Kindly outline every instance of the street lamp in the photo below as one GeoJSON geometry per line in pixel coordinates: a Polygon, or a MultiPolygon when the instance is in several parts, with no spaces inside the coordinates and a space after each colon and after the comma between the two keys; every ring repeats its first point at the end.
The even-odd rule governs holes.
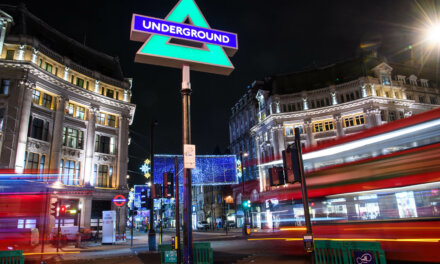
{"type": "Polygon", "coordinates": [[[436,45],[440,45],[440,23],[439,23],[431,25],[427,30],[426,39],[430,44],[436,45]]]}
{"type": "Polygon", "coordinates": [[[244,220],[243,227],[243,234],[245,234],[246,236],[247,217],[246,213],[247,211],[244,206],[244,201],[245,183],[244,174],[243,157],[248,157],[248,153],[246,152],[240,151],[240,160],[242,184],[242,191],[241,202],[243,213],[244,220]]]}
{"type": "Polygon", "coordinates": [[[154,180],[154,128],[157,124],[158,126],[158,120],[153,120],[155,121],[151,122],[150,129],[150,153],[151,157],[150,160],[151,164],[150,179],[149,183],[150,187],[150,196],[151,200],[150,211],[150,219],[149,224],[150,226],[148,238],[149,244],[149,250],[151,251],[155,251],[156,249],[156,234],[154,228],[153,214],[154,212],[154,200],[153,200],[155,195],[154,180]]]}

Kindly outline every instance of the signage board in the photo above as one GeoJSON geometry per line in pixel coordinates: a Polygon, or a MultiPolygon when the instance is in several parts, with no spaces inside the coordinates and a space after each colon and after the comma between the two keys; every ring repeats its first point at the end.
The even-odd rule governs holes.
{"type": "Polygon", "coordinates": [[[375,257],[374,252],[370,251],[362,251],[354,250],[353,253],[354,261],[355,259],[354,263],[359,264],[375,264],[375,257]]]}
{"type": "Polygon", "coordinates": [[[235,69],[228,56],[233,56],[238,48],[238,39],[236,34],[218,30],[211,29],[209,25],[194,0],[180,0],[164,20],[141,15],[133,13],[131,25],[130,40],[136,41],[144,43],[135,55],[135,62],[157,65],[182,69],[182,65],[189,65],[193,70],[224,75],[228,75],[235,69]]]}
{"type": "MultiPolygon", "coordinates": [[[[217,185],[236,184],[238,183],[236,173],[236,155],[195,155],[196,163],[195,169],[192,169],[192,185],[198,186],[205,185],[217,185]]],[[[162,184],[163,180],[163,173],[168,172],[174,172],[174,160],[176,156],[178,157],[178,171],[183,171],[183,159],[182,155],[172,155],[155,154],[154,159],[154,183],[162,184]]],[[[179,176],[180,186],[183,182],[182,172],[179,176]]]]}
{"type": "Polygon", "coordinates": [[[188,144],[184,144],[184,168],[187,169],[194,169],[196,166],[196,160],[195,149],[195,145],[188,144]]]}
{"type": "Polygon", "coordinates": [[[102,225],[102,244],[112,244],[116,242],[116,211],[102,211],[103,216],[102,217],[103,220],[102,225]]]}
{"type": "Polygon", "coordinates": [[[114,200],[112,200],[115,205],[119,207],[124,205],[127,200],[126,199],[123,195],[117,195],[112,199],[114,200]]]}

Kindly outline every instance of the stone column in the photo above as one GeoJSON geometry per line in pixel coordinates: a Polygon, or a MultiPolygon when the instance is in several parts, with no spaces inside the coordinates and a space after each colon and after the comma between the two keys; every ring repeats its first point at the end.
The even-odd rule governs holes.
{"type": "Polygon", "coordinates": [[[70,68],[66,66],[64,70],[64,77],[62,78],[66,81],[69,81],[68,77],[70,69],[70,68]]]}
{"type": "Polygon", "coordinates": [[[310,119],[306,120],[304,120],[304,126],[306,130],[308,142],[308,146],[310,146],[314,145],[314,140],[313,136],[312,123],[310,119]]]}
{"type": "Polygon", "coordinates": [[[6,23],[2,20],[0,18],[0,31],[1,29],[0,38],[0,54],[1,56],[2,52],[5,36],[6,31],[6,27],[7,23],[6,23]]]}
{"type": "Polygon", "coordinates": [[[344,131],[342,122],[343,122],[342,118],[340,114],[336,114],[338,115],[334,115],[334,117],[333,117],[335,121],[336,125],[337,137],[345,136],[344,135],[344,131]]]}
{"type": "Polygon", "coordinates": [[[94,92],[96,93],[100,93],[99,89],[100,87],[100,81],[99,80],[95,80],[95,87],[94,92]]]}
{"type": "Polygon", "coordinates": [[[406,99],[405,100],[407,99],[406,92],[406,88],[404,87],[401,88],[401,93],[402,99],[406,99]]]}
{"type": "Polygon", "coordinates": [[[361,85],[362,98],[363,98],[367,97],[367,93],[366,86],[364,83],[363,85],[361,85]]]}
{"type": "Polygon", "coordinates": [[[33,48],[32,57],[32,62],[36,64],[37,62],[37,56],[39,51],[37,49],[33,48]]]}
{"type": "Polygon", "coordinates": [[[336,94],[336,92],[331,92],[332,101],[332,105],[337,105],[338,104],[336,94]]]}
{"type": "Polygon", "coordinates": [[[84,168],[83,185],[88,186],[94,184],[95,179],[93,179],[94,175],[93,174],[93,162],[95,146],[95,138],[96,118],[96,114],[100,109],[96,106],[91,106],[88,111],[89,120],[88,120],[85,144],[85,164],[84,168]]]}
{"type": "Polygon", "coordinates": [[[373,96],[377,96],[376,93],[374,84],[370,84],[371,94],[373,96]]]}
{"type": "Polygon", "coordinates": [[[308,110],[309,109],[307,99],[307,97],[304,97],[302,98],[303,102],[303,108],[304,110],[308,110]]]}
{"type": "Polygon", "coordinates": [[[128,155],[128,142],[129,126],[130,116],[124,114],[119,118],[119,122],[118,145],[118,174],[116,187],[119,189],[127,189],[126,178],[127,173],[128,155]]]}
{"type": "Polygon", "coordinates": [[[376,121],[376,126],[380,126],[382,124],[381,111],[380,109],[375,109],[374,112],[374,114],[376,118],[375,117],[376,121]]]}
{"type": "Polygon", "coordinates": [[[19,47],[17,55],[17,60],[24,60],[24,55],[25,51],[24,48],[25,50],[25,45],[19,45],[19,47]]]}
{"type": "Polygon", "coordinates": [[[62,145],[64,116],[65,103],[68,98],[62,95],[57,97],[55,103],[56,101],[56,107],[55,118],[52,133],[51,153],[49,169],[52,171],[58,171],[60,168],[60,161],[62,149],[62,145]]]}
{"type": "Polygon", "coordinates": [[[25,154],[27,141],[28,129],[29,120],[31,111],[32,99],[32,91],[36,85],[28,80],[22,80],[20,83],[20,87],[23,91],[23,97],[22,101],[20,119],[19,124],[19,128],[17,140],[17,144],[15,162],[15,170],[18,172],[22,172],[25,166],[24,161],[25,154]]]}

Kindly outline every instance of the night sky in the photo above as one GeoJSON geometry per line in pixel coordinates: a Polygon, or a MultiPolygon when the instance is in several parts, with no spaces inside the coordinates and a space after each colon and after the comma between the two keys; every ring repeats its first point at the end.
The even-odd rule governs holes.
{"type": "MultiPolygon", "coordinates": [[[[229,77],[197,72],[191,72],[192,95],[191,100],[192,126],[192,143],[196,145],[196,154],[212,154],[217,146],[225,153],[229,142],[228,120],[231,114],[231,108],[253,81],[269,75],[293,72],[319,65],[329,64],[355,56],[361,42],[373,39],[382,39],[382,54],[395,54],[416,40],[413,27],[420,25],[421,19],[420,9],[415,1],[393,0],[345,1],[239,0],[197,0],[197,4],[212,28],[237,33],[239,37],[239,50],[231,60],[236,69],[229,77]]],[[[61,32],[86,45],[110,55],[119,57],[124,75],[134,79],[132,102],[137,105],[133,124],[130,128],[131,142],[129,150],[130,160],[129,169],[135,171],[149,154],[150,122],[156,118],[159,123],[155,130],[155,152],[163,154],[181,154],[181,96],[179,91],[181,83],[181,70],[134,63],[134,56],[142,43],[129,41],[131,14],[135,13],[164,19],[178,0],[134,1],[100,1],[80,0],[70,1],[34,0],[23,1],[31,12],[61,32]]],[[[434,1],[419,1],[420,6],[430,11],[434,1]]],[[[1,1],[17,5],[18,1],[1,1]]]]}

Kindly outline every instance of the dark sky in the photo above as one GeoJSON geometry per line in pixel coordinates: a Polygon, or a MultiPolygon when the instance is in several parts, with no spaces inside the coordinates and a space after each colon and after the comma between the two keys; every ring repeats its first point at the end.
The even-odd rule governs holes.
{"type": "MultiPolygon", "coordinates": [[[[355,56],[361,40],[374,37],[380,37],[388,52],[395,52],[409,44],[413,37],[405,26],[414,26],[420,16],[414,1],[396,0],[336,0],[332,1],[254,0],[198,0],[197,4],[212,28],[237,33],[239,37],[239,50],[231,60],[236,69],[229,77],[196,72],[191,72],[192,94],[191,101],[192,123],[192,143],[196,145],[196,154],[212,154],[217,144],[224,153],[229,141],[228,119],[231,113],[230,109],[253,81],[268,75],[292,72],[300,70],[315,64],[322,65],[355,56]]],[[[134,122],[130,129],[132,141],[129,149],[131,170],[137,170],[141,162],[149,154],[150,122],[156,118],[159,123],[155,130],[155,153],[181,153],[181,97],[179,91],[181,83],[181,70],[134,63],[134,56],[142,43],[129,41],[131,14],[136,13],[163,19],[178,1],[176,0],[146,0],[142,1],[126,0],[93,1],[89,0],[62,1],[44,0],[23,1],[30,11],[52,26],[69,36],[93,48],[114,56],[119,56],[123,71],[125,76],[134,78],[133,95],[132,102],[137,105],[134,122]]],[[[17,3],[17,1],[2,1],[8,3],[17,3]]]]}

